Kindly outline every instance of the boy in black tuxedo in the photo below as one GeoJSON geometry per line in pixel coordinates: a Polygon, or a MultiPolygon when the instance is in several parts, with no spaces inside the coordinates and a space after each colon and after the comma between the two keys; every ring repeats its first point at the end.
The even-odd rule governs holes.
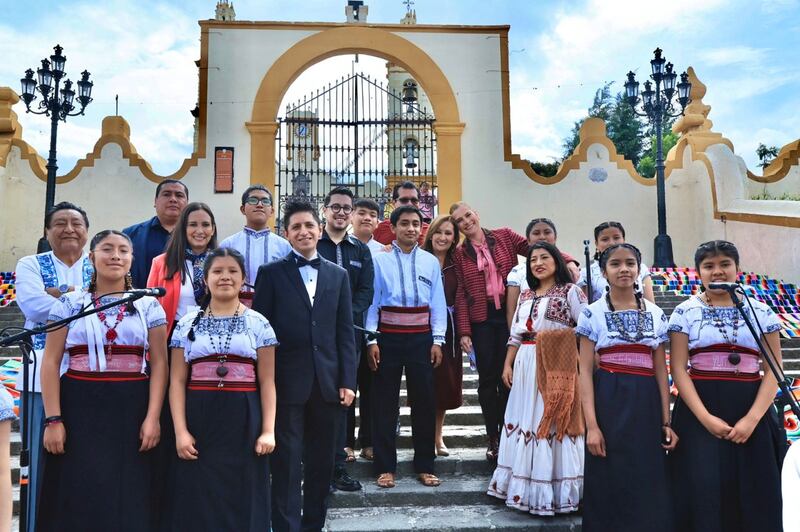
{"type": "Polygon", "coordinates": [[[353,399],[356,382],[356,349],[354,340],[351,295],[347,271],[318,256],[316,248],[321,232],[318,215],[310,203],[298,202],[285,205],[283,220],[287,238],[293,250],[284,259],[259,267],[253,309],[263,314],[270,322],[280,343],[276,350],[275,373],[277,404],[275,429],[277,446],[271,458],[272,480],[272,528],[276,532],[320,531],[324,525],[327,508],[326,502],[333,471],[337,430],[342,408],[348,408],[353,399]],[[303,514],[301,520],[301,469],[303,482],[303,514]]]}

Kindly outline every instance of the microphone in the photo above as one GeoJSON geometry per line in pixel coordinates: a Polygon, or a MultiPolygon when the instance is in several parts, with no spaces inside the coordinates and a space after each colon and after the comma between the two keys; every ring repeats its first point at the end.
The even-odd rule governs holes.
{"type": "Polygon", "coordinates": [[[149,296],[156,297],[162,297],[166,295],[166,289],[163,287],[148,287],[150,288],[128,290],[127,293],[141,297],[149,296]]]}
{"type": "Polygon", "coordinates": [[[742,286],[738,283],[734,282],[713,282],[708,285],[708,289],[725,290],[735,290],[740,288],[742,286]]]}

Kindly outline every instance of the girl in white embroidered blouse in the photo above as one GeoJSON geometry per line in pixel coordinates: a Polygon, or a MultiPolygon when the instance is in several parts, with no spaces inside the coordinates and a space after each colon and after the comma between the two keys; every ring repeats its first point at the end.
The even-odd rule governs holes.
{"type": "MultiPolygon", "coordinates": [[[[43,482],[38,505],[37,530],[85,531],[89,521],[93,530],[115,530],[148,531],[153,528],[149,492],[153,474],[151,449],[160,441],[160,416],[167,380],[166,351],[166,321],[163,309],[154,297],[144,297],[132,303],[118,305],[79,319],[48,334],[42,368],[42,389],[46,416],[43,443],[46,451],[43,482]],[[99,494],[101,498],[87,507],[87,502],[99,494]]],[[[99,232],[92,240],[90,256],[95,272],[89,288],[65,294],[50,310],[50,322],[74,316],[86,308],[101,306],[119,299],[132,285],[129,272],[132,261],[132,244],[127,236],[115,230],[99,232]]]]}
{"type": "Polygon", "coordinates": [[[244,258],[238,251],[228,248],[219,248],[208,254],[203,273],[208,294],[199,311],[190,312],[180,320],[172,336],[170,403],[176,438],[175,491],[171,494],[173,505],[167,528],[171,530],[234,530],[248,532],[268,530],[270,526],[270,496],[268,455],[275,449],[275,424],[276,398],[274,372],[276,337],[267,319],[240,303],[239,295],[244,279],[244,258]]]}
{"type": "Polygon", "coordinates": [[[634,287],[641,265],[641,253],[633,245],[623,243],[610,246],[600,255],[599,264],[609,287],[600,299],[586,308],[580,317],[576,333],[580,338],[580,388],[587,433],[584,477],[583,524],[587,531],[672,531],[666,452],[673,450],[679,440],[669,424],[670,406],[667,369],[664,345],[667,341],[667,319],[659,307],[644,298],[634,287]]]}
{"type": "MultiPolygon", "coordinates": [[[[695,264],[705,291],[680,304],[670,317],[671,371],[680,395],[673,409],[672,424],[683,440],[671,457],[676,529],[690,531],[724,530],[729,531],[757,530],[766,532],[782,530],[779,462],[785,449],[785,436],[780,436],[778,416],[772,403],[777,391],[777,384],[770,370],[762,371],[758,347],[727,291],[707,288],[713,282],[736,283],[739,266],[739,252],[731,242],[717,240],[702,244],[695,253],[695,264]]],[[[751,300],[752,306],[745,306],[745,311],[762,329],[762,339],[775,355],[777,364],[781,364],[780,324],[774,312],[762,302],[751,300]]]]}

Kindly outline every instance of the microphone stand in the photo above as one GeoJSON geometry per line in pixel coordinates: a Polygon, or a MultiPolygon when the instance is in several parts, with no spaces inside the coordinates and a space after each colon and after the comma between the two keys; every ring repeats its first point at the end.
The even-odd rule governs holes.
{"type": "MultiPolygon", "coordinates": [[[[771,348],[767,349],[761,339],[761,335],[757,332],[753,323],[745,311],[744,304],[744,300],[750,300],[744,289],[737,285],[725,287],[735,306],[738,310],[754,339],[758,347],[762,357],[767,363],[782,393],[784,402],[789,405],[794,414],[800,419],[800,407],[787,382],[787,378],[782,369],[778,365],[771,348]],[[737,297],[737,293],[741,293],[742,298],[737,297]]],[[[782,410],[779,414],[782,420],[783,413],[782,410]]],[[[752,318],[755,319],[755,313],[752,318]]]]}
{"type": "MultiPolygon", "coordinates": [[[[30,457],[30,441],[29,434],[33,427],[29,427],[30,405],[30,400],[29,366],[32,361],[30,355],[37,356],[32,347],[32,339],[35,335],[52,331],[61,328],[78,319],[110,308],[129,303],[142,298],[147,294],[139,292],[98,307],[92,306],[73,316],[31,329],[26,329],[19,327],[10,327],[0,330],[0,348],[18,344],[22,351],[24,392],[22,392],[21,426],[20,477],[20,512],[19,531],[27,531],[27,522],[30,457]],[[23,331],[10,336],[5,332],[10,329],[23,331]]],[[[38,467],[37,463],[34,468],[38,467]]]]}
{"type": "Polygon", "coordinates": [[[593,302],[593,289],[591,277],[591,270],[590,263],[591,265],[590,253],[589,249],[590,241],[588,240],[583,240],[584,247],[584,251],[586,266],[586,274],[587,292],[588,300],[590,304],[593,302]]]}

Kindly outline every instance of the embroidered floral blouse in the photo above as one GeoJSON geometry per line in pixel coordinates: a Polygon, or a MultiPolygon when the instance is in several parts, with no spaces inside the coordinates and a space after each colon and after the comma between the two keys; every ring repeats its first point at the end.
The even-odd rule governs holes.
{"type": "Polygon", "coordinates": [[[207,356],[218,354],[220,349],[226,344],[228,334],[232,332],[227,354],[250,358],[257,359],[257,349],[268,346],[277,346],[278,342],[273,329],[267,319],[259,313],[247,308],[241,315],[235,317],[231,316],[223,317],[202,317],[194,328],[195,341],[188,340],[188,333],[196,316],[199,311],[190,312],[180,320],[173,333],[170,348],[184,348],[184,358],[187,362],[207,356]]]}

